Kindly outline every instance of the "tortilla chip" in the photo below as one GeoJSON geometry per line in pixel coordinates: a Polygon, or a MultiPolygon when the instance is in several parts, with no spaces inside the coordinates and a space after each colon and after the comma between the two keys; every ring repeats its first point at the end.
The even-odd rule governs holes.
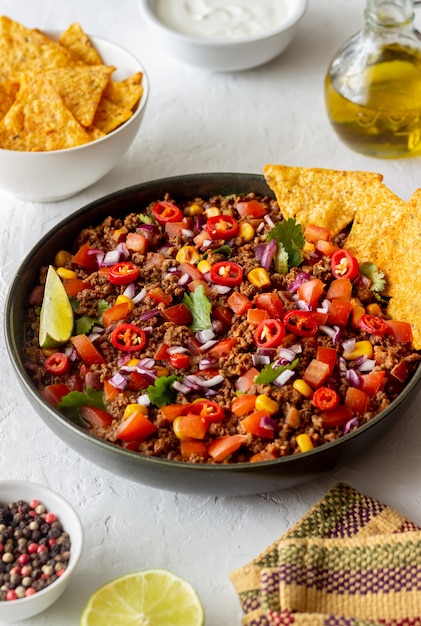
{"type": "Polygon", "coordinates": [[[12,105],[15,99],[17,92],[19,88],[19,82],[15,80],[11,79],[0,83],[0,119],[3,118],[12,105]]]}
{"type": "Polygon", "coordinates": [[[105,136],[105,133],[94,126],[92,125],[85,129],[89,136],[91,141],[93,141],[101,138],[105,136]]]}
{"type": "Polygon", "coordinates": [[[364,203],[366,196],[375,181],[380,182],[383,178],[381,174],[356,171],[344,171],[315,168],[292,167],[268,164],[264,168],[264,176],[269,186],[275,194],[282,214],[285,219],[293,218],[304,227],[308,224],[316,224],[330,230],[332,237],[339,233],[351,223],[353,219],[358,206],[364,203]]]}
{"type": "Polygon", "coordinates": [[[68,50],[36,29],[29,29],[5,16],[0,16],[0,80],[8,79],[15,74],[29,70],[37,70],[45,68],[62,67],[75,65],[76,61],[68,50]]]}
{"type": "Polygon", "coordinates": [[[68,148],[87,143],[91,138],[64,105],[60,96],[42,72],[30,72],[23,74],[20,88],[15,101],[5,116],[0,122],[0,147],[11,150],[34,151],[49,151],[68,148]]]}
{"type": "Polygon", "coordinates": [[[64,104],[81,124],[86,127],[92,124],[94,117],[105,88],[111,75],[115,68],[110,66],[100,65],[95,66],[79,66],[72,68],[64,68],[49,70],[46,75],[49,79],[62,98],[64,104]]]}
{"type": "Polygon", "coordinates": [[[106,98],[101,99],[92,124],[106,134],[110,133],[112,131],[129,119],[133,114],[132,110],[125,109],[113,103],[106,98]]]}
{"type": "Polygon", "coordinates": [[[121,107],[127,109],[133,109],[142,96],[143,88],[141,85],[142,77],[142,72],[138,72],[122,81],[110,81],[105,90],[104,95],[108,100],[121,107]]]}
{"type": "Polygon", "coordinates": [[[60,44],[64,46],[80,61],[87,65],[101,65],[103,62],[98,52],[94,47],[87,34],[83,30],[79,23],[73,23],[61,34],[58,40],[60,44]]]}

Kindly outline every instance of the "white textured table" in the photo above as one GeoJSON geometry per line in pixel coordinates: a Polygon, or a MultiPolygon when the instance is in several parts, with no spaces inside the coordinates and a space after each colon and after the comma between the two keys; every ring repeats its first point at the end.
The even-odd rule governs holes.
{"type": "MultiPolygon", "coordinates": [[[[406,200],[421,183],[421,159],[384,161],[366,158],[353,153],[338,142],[328,123],[324,109],[323,79],[326,68],[339,45],[361,26],[365,0],[310,0],[310,7],[291,46],[284,55],[264,67],[238,74],[214,74],[185,66],[163,56],[141,22],[135,0],[74,0],[67,2],[52,0],[2,0],[1,13],[32,27],[64,30],[72,21],[79,21],[87,32],[117,41],[137,55],[146,67],[151,82],[151,94],[144,122],[135,144],[117,167],[102,181],[75,197],[59,203],[42,205],[22,202],[0,191],[2,223],[0,231],[0,308],[3,312],[7,289],[17,267],[34,243],[66,215],[104,194],[150,179],[184,173],[224,171],[261,173],[263,165],[269,162],[297,165],[369,170],[383,172],[386,184],[406,200]]],[[[223,498],[192,496],[156,490],[127,481],[97,467],[67,448],[39,419],[21,393],[7,358],[2,333],[0,337],[0,478],[26,479],[52,486],[76,506],[86,532],[86,547],[76,576],[62,598],[46,612],[24,623],[29,625],[74,626],[92,590],[118,575],[137,569],[166,567],[191,581],[200,593],[207,615],[207,626],[233,626],[240,623],[241,613],[237,597],[228,578],[229,571],[249,561],[286,530],[339,479],[395,507],[416,522],[421,524],[420,445],[421,436],[420,395],[386,438],[347,467],[298,488],[253,497],[223,498]]]]}

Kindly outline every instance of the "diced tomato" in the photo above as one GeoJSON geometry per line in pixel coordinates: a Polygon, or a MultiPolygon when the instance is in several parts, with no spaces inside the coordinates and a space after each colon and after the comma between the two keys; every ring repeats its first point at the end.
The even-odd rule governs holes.
{"type": "Polygon", "coordinates": [[[266,310],[257,308],[249,308],[247,311],[247,319],[248,323],[249,323],[256,326],[265,320],[269,318],[269,314],[266,310]]]}
{"type": "Polygon", "coordinates": [[[228,435],[217,438],[208,445],[208,454],[217,462],[221,462],[230,456],[240,448],[243,443],[248,439],[246,435],[235,434],[237,435],[228,435]]]}
{"type": "Polygon", "coordinates": [[[234,290],[227,299],[227,303],[229,307],[235,314],[239,315],[243,315],[252,307],[252,303],[248,297],[241,293],[234,290]]]}
{"type": "Polygon", "coordinates": [[[104,390],[104,399],[106,403],[111,402],[116,399],[120,391],[106,379],[103,384],[104,390]]]}
{"type": "Polygon", "coordinates": [[[105,360],[101,353],[99,352],[90,339],[84,334],[80,334],[71,338],[71,342],[75,348],[78,355],[87,365],[97,364],[101,364],[105,363],[105,360]]]}
{"type": "Polygon", "coordinates": [[[225,306],[219,306],[212,310],[211,316],[213,321],[218,320],[222,324],[224,329],[229,329],[231,325],[233,315],[229,308],[225,306]]]}
{"type": "Polygon", "coordinates": [[[264,410],[258,410],[245,417],[240,422],[245,431],[263,438],[272,439],[275,437],[275,429],[272,425],[273,420],[270,418],[270,414],[264,410]],[[269,424],[265,424],[265,419],[269,420],[269,424]]]}
{"type": "Polygon", "coordinates": [[[257,396],[252,394],[245,393],[238,396],[233,400],[231,407],[231,411],[238,417],[242,417],[254,411],[257,396]]]}
{"type": "Polygon", "coordinates": [[[187,262],[182,262],[178,267],[178,268],[182,274],[186,273],[190,276],[192,280],[202,280],[203,278],[203,274],[197,268],[197,267],[187,262]]]}
{"type": "Polygon", "coordinates": [[[189,367],[190,363],[190,359],[187,353],[174,353],[169,356],[169,361],[171,365],[175,368],[180,369],[185,369],[189,367]]]}
{"type": "Polygon", "coordinates": [[[329,365],[329,374],[332,374],[336,363],[337,355],[337,349],[335,348],[324,346],[318,346],[316,355],[316,359],[320,361],[329,365]]]}
{"type": "Polygon", "coordinates": [[[102,322],[105,328],[107,328],[114,322],[121,320],[126,319],[132,310],[133,308],[133,303],[128,301],[116,304],[105,310],[102,315],[102,322]]]}
{"type": "Polygon", "coordinates": [[[192,281],[188,283],[188,287],[189,291],[194,292],[199,286],[203,286],[204,293],[208,298],[211,294],[211,292],[209,284],[203,279],[198,279],[196,280],[192,280],[192,281]]]}
{"type": "Polygon", "coordinates": [[[168,344],[164,343],[160,343],[154,355],[154,359],[157,360],[168,360],[169,355],[168,352],[168,344]]]}
{"type": "Polygon", "coordinates": [[[345,407],[352,411],[353,413],[364,414],[367,410],[369,403],[370,399],[367,393],[358,388],[354,387],[348,387],[347,391],[346,391],[344,403],[345,407]]]}
{"type": "Polygon", "coordinates": [[[180,451],[182,458],[187,460],[193,457],[207,458],[207,448],[206,444],[202,441],[192,440],[184,440],[180,442],[180,451]]]}
{"type": "Polygon", "coordinates": [[[274,292],[266,293],[257,294],[254,298],[254,303],[257,308],[264,310],[268,312],[270,318],[275,319],[279,319],[283,316],[284,312],[284,306],[278,294],[274,292]]]}
{"type": "Polygon", "coordinates": [[[126,240],[126,247],[130,250],[137,253],[141,254],[145,254],[147,251],[147,240],[143,234],[139,233],[128,233],[126,240]]]}
{"type": "Polygon", "coordinates": [[[410,374],[411,370],[409,363],[405,360],[401,360],[400,362],[393,366],[390,372],[391,375],[401,383],[404,383],[410,374]]]}
{"type": "Polygon", "coordinates": [[[170,405],[165,405],[160,408],[160,412],[162,416],[165,420],[169,422],[173,422],[175,418],[183,414],[187,414],[190,406],[190,404],[168,404],[170,405]]]}
{"type": "Polygon", "coordinates": [[[331,303],[328,314],[328,323],[334,325],[342,327],[346,326],[352,309],[352,305],[351,301],[335,299],[331,303]]]}
{"type": "Polygon", "coordinates": [[[148,378],[143,375],[139,372],[135,370],[135,371],[130,372],[129,376],[129,380],[128,389],[131,391],[137,391],[145,389],[149,386],[150,382],[148,378]]]}
{"type": "Polygon", "coordinates": [[[390,320],[385,320],[390,333],[394,336],[395,340],[400,343],[406,343],[412,341],[412,329],[410,324],[406,322],[402,321],[390,320]]]}
{"type": "Polygon", "coordinates": [[[63,280],[63,284],[66,292],[69,297],[75,296],[79,293],[85,289],[91,289],[91,285],[88,282],[78,278],[67,279],[63,280]]]}
{"type": "Polygon", "coordinates": [[[41,392],[44,398],[54,407],[56,407],[63,397],[68,394],[71,390],[66,384],[62,383],[54,383],[56,384],[47,385],[41,392]]]}
{"type": "Polygon", "coordinates": [[[316,388],[320,386],[325,382],[328,377],[330,373],[330,366],[320,360],[316,359],[312,359],[312,360],[307,367],[303,375],[303,379],[312,387],[316,388]]]}
{"type": "Polygon", "coordinates": [[[318,326],[326,324],[328,317],[328,313],[320,312],[316,310],[317,311],[310,311],[311,316],[315,321],[318,326]]]}
{"type": "Polygon", "coordinates": [[[331,237],[330,231],[326,228],[313,224],[307,224],[304,229],[304,237],[307,241],[311,243],[315,243],[320,240],[326,241],[330,241],[331,237]]]}
{"type": "Polygon", "coordinates": [[[162,288],[158,287],[155,288],[147,292],[146,296],[154,300],[155,302],[164,304],[165,307],[169,305],[172,301],[172,297],[170,293],[165,293],[162,288]]]}
{"type": "Polygon", "coordinates": [[[332,300],[337,299],[351,301],[352,285],[350,278],[337,278],[332,281],[329,287],[326,295],[327,299],[332,300]]]}
{"type": "Polygon", "coordinates": [[[297,293],[299,300],[302,300],[309,304],[312,308],[316,308],[322,295],[323,291],[324,285],[321,280],[316,278],[311,280],[305,281],[298,287],[297,293]]]}
{"type": "Polygon", "coordinates": [[[248,391],[254,383],[254,378],[260,373],[257,369],[251,366],[243,375],[239,377],[235,383],[235,387],[237,391],[241,391],[242,392],[247,393],[248,391]]]}
{"type": "Polygon", "coordinates": [[[277,459],[279,457],[273,452],[271,452],[264,450],[260,452],[253,455],[249,460],[250,463],[269,461],[277,459]]]}
{"type": "Polygon", "coordinates": [[[329,241],[320,240],[315,243],[315,249],[325,256],[331,257],[338,249],[339,251],[339,246],[338,246],[330,241],[329,241]]]}
{"type": "Polygon", "coordinates": [[[192,314],[188,306],[184,303],[180,303],[163,309],[162,314],[166,321],[172,322],[178,325],[185,325],[187,326],[191,324],[193,320],[192,314]]]}
{"type": "Polygon", "coordinates": [[[111,425],[113,421],[113,417],[105,410],[97,407],[91,406],[84,406],[80,408],[80,413],[83,420],[88,423],[91,427],[95,428],[106,427],[111,425]]]}
{"type": "Polygon", "coordinates": [[[331,410],[321,413],[322,420],[322,424],[324,428],[330,428],[343,426],[353,417],[353,412],[347,407],[343,405],[339,405],[331,410]]]}
{"type": "Polygon", "coordinates": [[[176,417],[173,422],[173,429],[175,434],[180,440],[195,439],[203,440],[205,437],[210,423],[203,416],[196,414],[188,413],[176,417]]]}
{"type": "Polygon", "coordinates": [[[72,258],[72,262],[77,265],[84,268],[89,269],[97,269],[98,265],[96,254],[94,253],[88,243],[84,243],[81,247],[72,258]]]}
{"type": "Polygon", "coordinates": [[[165,258],[163,254],[159,252],[148,252],[146,256],[145,268],[162,267],[165,258]]]}
{"type": "Polygon", "coordinates": [[[187,226],[186,222],[182,221],[177,221],[179,222],[166,222],[165,225],[165,232],[169,239],[170,238],[175,237],[182,234],[182,231],[187,228],[187,226]]]}
{"type": "Polygon", "coordinates": [[[157,430],[157,428],[142,411],[141,407],[138,411],[135,411],[128,417],[121,422],[116,431],[116,437],[122,441],[139,440],[146,438],[157,430]]]}
{"type": "Polygon", "coordinates": [[[368,396],[373,397],[382,386],[385,381],[385,371],[377,371],[375,370],[365,374],[360,375],[360,389],[365,392],[368,396]]]}
{"type": "Polygon", "coordinates": [[[245,201],[237,203],[236,209],[238,213],[241,217],[247,216],[255,218],[263,217],[268,211],[256,200],[251,200],[249,201],[245,201]]]}
{"type": "Polygon", "coordinates": [[[214,358],[228,357],[233,348],[236,343],[236,338],[228,338],[220,341],[209,349],[206,353],[208,357],[214,358]]]}

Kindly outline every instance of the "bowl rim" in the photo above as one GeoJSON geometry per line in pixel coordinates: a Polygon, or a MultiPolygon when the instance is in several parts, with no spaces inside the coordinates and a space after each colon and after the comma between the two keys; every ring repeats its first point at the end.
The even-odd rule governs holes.
{"type": "MultiPolygon", "coordinates": [[[[42,502],[42,494],[47,494],[51,500],[56,500],[60,505],[60,507],[66,511],[66,515],[72,518],[73,531],[69,531],[68,526],[59,514],[60,521],[62,522],[64,531],[69,533],[71,540],[71,555],[68,566],[65,571],[64,574],[43,589],[30,596],[7,602],[5,605],[10,611],[10,607],[23,607],[50,594],[58,587],[68,582],[79,562],[82,555],[84,539],[84,530],[79,516],[74,507],[65,498],[48,486],[35,482],[18,479],[0,479],[0,503],[5,504],[11,501],[4,502],[1,492],[5,489],[32,489],[37,492],[42,502]],[[75,539],[76,535],[78,538],[77,542],[75,539]]],[[[17,494],[14,501],[21,499],[26,499],[17,494]]],[[[2,604],[0,601],[0,617],[2,613],[2,604]]],[[[47,505],[48,510],[52,508],[51,505],[47,505]]]]}
{"type": "Polygon", "coordinates": [[[310,0],[287,0],[292,6],[293,10],[293,14],[279,26],[260,35],[251,37],[244,37],[236,39],[217,39],[194,37],[175,30],[163,23],[157,16],[152,7],[152,3],[156,0],[138,0],[140,10],[151,25],[161,31],[165,36],[178,42],[204,48],[230,49],[247,44],[255,44],[269,40],[285,32],[290,28],[297,24],[304,16],[307,10],[310,0]]]}
{"type": "MultiPolygon", "coordinates": [[[[133,53],[123,46],[101,36],[87,34],[93,43],[99,42],[119,49],[130,57],[133,63],[137,65],[142,75],[142,79],[141,83],[143,90],[140,100],[135,106],[134,114],[128,120],[112,131],[104,136],[84,144],[67,148],[34,152],[5,149],[0,147],[0,154],[24,154],[28,158],[51,158],[51,155],[64,154],[77,151],[98,145],[110,138],[121,133],[139,117],[145,108],[149,95],[149,79],[147,71],[144,66],[133,53]]],[[[61,32],[56,30],[42,30],[43,34],[53,39],[57,39],[61,32]]]]}
{"type": "MultiPolygon", "coordinates": [[[[264,176],[259,174],[232,172],[207,172],[173,176],[153,179],[115,191],[91,202],[64,218],[42,237],[40,241],[28,252],[15,274],[9,286],[5,304],[4,329],[6,347],[13,367],[21,385],[28,389],[33,397],[49,414],[55,420],[60,419],[61,425],[96,446],[111,450],[123,457],[138,458],[141,462],[173,468],[188,468],[195,474],[212,470],[221,474],[244,471],[255,472],[258,468],[269,467],[278,468],[292,466],[300,463],[303,459],[307,459],[341,446],[352,439],[356,439],[373,428],[404,402],[421,380],[421,362],[418,366],[411,379],[400,394],[382,411],[372,419],[355,430],[340,437],[306,452],[254,463],[245,462],[229,464],[197,464],[184,461],[174,461],[158,457],[143,455],[137,452],[124,449],[112,443],[93,436],[66,418],[46,401],[35,386],[16,353],[12,326],[11,311],[13,307],[14,295],[18,287],[22,275],[34,254],[45,246],[57,229],[62,231],[74,220],[84,216],[86,220],[91,211],[100,208],[102,204],[120,200],[129,195],[148,191],[150,185],[157,185],[164,189],[166,185],[201,182],[205,178],[215,178],[215,186],[222,180],[234,177],[264,182],[264,176]]],[[[268,186],[267,194],[274,196],[268,186]]]]}

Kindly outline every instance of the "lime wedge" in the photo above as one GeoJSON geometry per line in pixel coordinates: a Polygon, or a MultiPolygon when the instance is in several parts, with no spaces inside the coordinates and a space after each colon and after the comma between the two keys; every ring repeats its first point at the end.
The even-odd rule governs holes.
{"type": "Polygon", "coordinates": [[[199,597],[192,585],[167,570],[159,569],[151,569],[128,574],[113,580],[96,590],[89,599],[81,617],[80,626],[202,626],[204,622],[204,611],[199,597]]]}
{"type": "Polygon", "coordinates": [[[60,278],[53,267],[49,266],[46,279],[43,301],[40,314],[39,343],[42,348],[53,348],[65,343],[70,339],[74,324],[72,307],[62,282],[60,278]]]}

